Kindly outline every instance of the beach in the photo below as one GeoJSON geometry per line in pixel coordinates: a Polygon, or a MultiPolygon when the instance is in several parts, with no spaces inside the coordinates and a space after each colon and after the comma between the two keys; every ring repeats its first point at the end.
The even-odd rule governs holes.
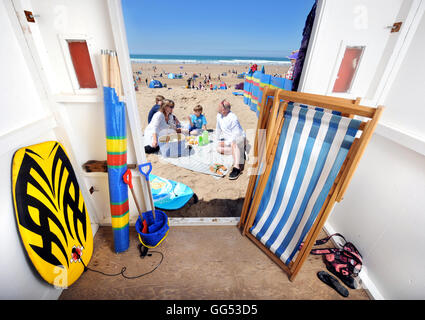
{"type": "MultiPolygon", "coordinates": [[[[228,100],[231,104],[231,109],[238,117],[243,129],[247,132],[248,144],[253,145],[255,136],[253,135],[257,126],[257,116],[243,101],[243,96],[236,96],[231,92],[242,90],[235,90],[235,85],[245,81],[236,76],[249,70],[249,65],[213,64],[168,64],[146,63],[132,63],[133,71],[138,87],[136,94],[142,128],[147,127],[147,115],[154,104],[156,95],[162,95],[167,99],[173,100],[175,104],[174,113],[180,121],[184,121],[192,112],[193,108],[199,104],[203,107],[203,112],[208,122],[207,129],[215,129],[218,104],[224,99],[228,100]],[[213,86],[219,86],[222,81],[228,86],[228,90],[210,90],[209,86],[202,89],[186,89],[188,78],[193,77],[193,74],[199,75],[194,85],[199,87],[199,82],[203,83],[205,76],[210,76],[213,86]],[[166,85],[166,87],[154,89],[147,87],[151,79],[155,79],[166,85]],[[168,73],[182,74],[182,79],[171,79],[167,78],[168,73]]],[[[249,179],[246,168],[237,180],[229,180],[228,176],[217,179],[212,176],[178,167],[160,160],[158,154],[147,155],[147,160],[151,162],[153,166],[152,173],[158,176],[186,184],[194,191],[198,198],[197,204],[192,198],[182,209],[174,211],[165,211],[169,217],[239,217],[241,212],[249,179]]],[[[265,70],[267,74],[285,75],[288,65],[278,65],[266,65],[265,70]]]]}

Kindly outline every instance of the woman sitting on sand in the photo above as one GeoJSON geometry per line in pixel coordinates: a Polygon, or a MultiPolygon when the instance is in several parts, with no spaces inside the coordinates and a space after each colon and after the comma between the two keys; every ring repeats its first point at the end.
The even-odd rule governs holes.
{"type": "Polygon", "coordinates": [[[174,105],[174,101],[166,99],[162,103],[161,107],[153,116],[151,121],[146,128],[144,133],[145,149],[145,153],[150,154],[158,152],[159,150],[158,140],[159,136],[164,135],[175,133],[180,131],[179,127],[180,123],[173,113],[174,105]]]}

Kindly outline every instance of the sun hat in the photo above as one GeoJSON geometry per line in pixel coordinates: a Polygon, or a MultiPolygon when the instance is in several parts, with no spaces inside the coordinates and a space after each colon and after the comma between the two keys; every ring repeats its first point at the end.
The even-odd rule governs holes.
{"type": "Polygon", "coordinates": [[[294,53],[287,57],[287,58],[293,60],[291,59],[295,59],[296,61],[297,57],[298,59],[299,51],[298,51],[294,53]]]}

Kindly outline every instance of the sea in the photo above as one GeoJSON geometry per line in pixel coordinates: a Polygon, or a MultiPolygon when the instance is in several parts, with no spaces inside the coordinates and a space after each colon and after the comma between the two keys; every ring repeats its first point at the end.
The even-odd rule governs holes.
{"type": "Polygon", "coordinates": [[[133,63],[146,63],[169,64],[218,64],[241,65],[250,65],[254,64],[261,65],[290,65],[290,60],[282,57],[255,57],[233,56],[214,56],[192,55],[164,55],[130,54],[130,58],[133,63]]]}

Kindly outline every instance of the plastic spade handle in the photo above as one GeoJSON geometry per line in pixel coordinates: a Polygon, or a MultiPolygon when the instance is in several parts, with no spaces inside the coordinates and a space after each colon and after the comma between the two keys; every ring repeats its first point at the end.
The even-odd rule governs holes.
{"type": "Polygon", "coordinates": [[[147,184],[149,194],[149,198],[152,209],[152,212],[154,220],[155,220],[155,209],[152,196],[149,178],[150,173],[152,170],[152,165],[149,161],[148,163],[145,163],[138,166],[139,170],[145,177],[148,185],[147,184]],[[146,173],[141,169],[145,167],[148,167],[148,169],[146,173]]]}
{"type": "Polygon", "coordinates": [[[148,163],[142,164],[138,166],[139,170],[145,177],[148,182],[149,180],[149,174],[151,173],[152,169],[152,165],[149,161],[148,163]],[[141,169],[145,167],[148,167],[148,171],[146,173],[141,169]]]}
{"type": "Polygon", "coordinates": [[[130,169],[126,169],[128,170],[124,173],[123,178],[124,183],[128,185],[131,188],[129,189],[133,189],[132,180],[132,174],[130,169]]]}
{"type": "Polygon", "coordinates": [[[147,228],[148,228],[146,220],[144,220],[136,197],[133,189],[132,180],[132,174],[130,169],[126,169],[128,170],[124,173],[123,178],[124,183],[128,185],[129,186],[136,206],[142,223],[143,223],[143,233],[148,233],[147,228]]]}

